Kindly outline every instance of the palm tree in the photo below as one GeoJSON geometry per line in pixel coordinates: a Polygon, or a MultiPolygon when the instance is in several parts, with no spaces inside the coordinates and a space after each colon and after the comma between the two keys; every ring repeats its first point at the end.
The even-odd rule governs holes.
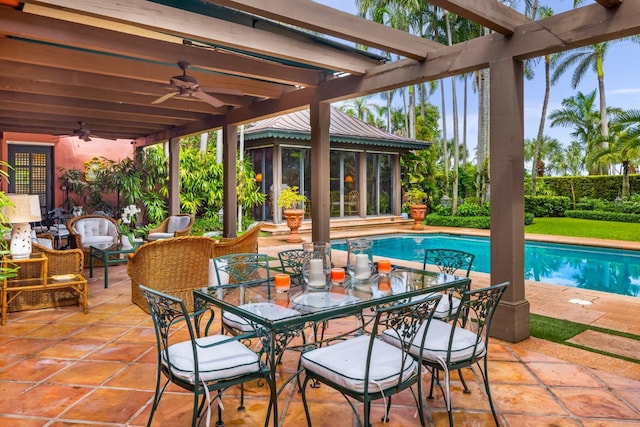
{"type": "Polygon", "coordinates": [[[565,150],[565,160],[563,166],[562,174],[564,175],[579,176],[584,170],[584,162],[585,154],[583,149],[581,145],[578,141],[572,141],[569,145],[565,150]]]}
{"type": "Polygon", "coordinates": [[[558,140],[545,135],[541,141],[537,139],[529,139],[525,140],[525,160],[528,161],[536,162],[532,169],[532,179],[535,174],[535,176],[542,177],[549,174],[554,171],[558,172],[556,165],[557,165],[558,158],[562,158],[562,151],[561,146],[558,140]]]}
{"type": "Polygon", "coordinates": [[[630,167],[635,160],[637,162],[640,158],[640,110],[630,110],[626,111],[617,111],[613,116],[611,122],[611,127],[612,135],[616,136],[610,145],[609,149],[603,150],[597,154],[597,157],[604,157],[621,164],[623,178],[621,192],[622,197],[629,196],[630,189],[629,178],[630,167]]]}
{"type": "Polygon", "coordinates": [[[381,107],[377,104],[373,102],[369,102],[373,95],[366,96],[355,98],[349,101],[349,103],[343,104],[337,108],[342,111],[367,123],[374,125],[376,124],[376,119],[381,107]]]}
{"type": "MultiPolygon", "coordinates": [[[[544,55],[545,81],[545,91],[539,127],[534,149],[531,174],[532,180],[532,191],[535,196],[536,192],[536,179],[538,175],[535,171],[540,160],[544,134],[544,125],[545,125],[550,92],[551,84],[550,77],[551,59],[551,55],[544,55]]],[[[540,17],[545,18],[553,15],[552,9],[548,7],[542,7],[540,10],[540,17]]],[[[537,0],[536,4],[532,6],[532,14],[534,14],[534,19],[537,11],[537,0]]]]}
{"type": "Polygon", "coordinates": [[[594,174],[598,173],[600,169],[593,158],[593,154],[597,151],[598,146],[601,141],[600,130],[599,126],[600,122],[600,115],[599,111],[595,109],[595,90],[586,95],[581,92],[574,96],[566,98],[562,101],[562,108],[553,111],[548,115],[552,126],[574,127],[571,136],[584,147],[586,152],[586,164],[590,174],[594,174]]]}

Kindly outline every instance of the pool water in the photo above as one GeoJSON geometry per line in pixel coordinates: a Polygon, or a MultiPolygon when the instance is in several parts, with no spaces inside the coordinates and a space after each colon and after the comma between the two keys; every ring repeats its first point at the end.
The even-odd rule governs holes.
{"type": "MultiPolygon", "coordinates": [[[[525,279],[554,284],[632,296],[640,296],[640,252],[636,251],[595,247],[526,241],[525,246],[525,279]]],[[[370,238],[373,242],[373,255],[422,263],[425,249],[441,248],[462,250],[475,255],[472,271],[490,273],[490,238],[441,234],[398,234],[370,238]]],[[[346,239],[332,241],[332,248],[347,251],[346,239]]]]}

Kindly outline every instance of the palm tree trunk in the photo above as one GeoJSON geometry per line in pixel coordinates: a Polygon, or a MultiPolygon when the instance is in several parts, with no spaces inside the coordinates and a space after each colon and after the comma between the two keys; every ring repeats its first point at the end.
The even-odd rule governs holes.
{"type": "MultiPolygon", "coordinates": [[[[599,100],[600,108],[600,120],[602,141],[600,147],[603,150],[608,149],[609,132],[608,128],[607,105],[605,96],[605,92],[603,70],[603,56],[599,53],[596,57],[596,67],[598,79],[599,100]]],[[[601,166],[601,173],[607,175],[610,173],[610,166],[608,161],[607,163],[601,166]]]]}
{"type": "Polygon", "coordinates": [[[537,189],[536,185],[537,183],[537,173],[538,163],[540,160],[540,154],[542,142],[544,135],[544,128],[550,93],[550,56],[547,54],[544,58],[545,70],[545,92],[542,109],[541,117],[538,130],[533,157],[531,174],[532,178],[532,187],[533,193],[535,196],[537,189]]]}
{"type": "Polygon", "coordinates": [[[449,193],[449,159],[447,142],[448,140],[447,136],[446,115],[446,109],[445,94],[444,81],[442,78],[440,81],[441,92],[442,116],[442,127],[443,131],[442,142],[443,149],[442,150],[443,162],[444,176],[445,178],[444,193],[447,194],[449,193]]]}

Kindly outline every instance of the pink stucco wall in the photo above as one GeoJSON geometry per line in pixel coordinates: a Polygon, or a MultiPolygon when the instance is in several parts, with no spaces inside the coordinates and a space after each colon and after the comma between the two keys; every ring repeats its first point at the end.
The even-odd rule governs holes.
{"type": "MultiPolygon", "coordinates": [[[[68,169],[75,168],[84,171],[85,167],[85,162],[95,157],[100,158],[106,158],[117,162],[127,157],[133,157],[134,147],[129,140],[108,140],[92,137],[92,141],[84,141],[74,137],[16,133],[5,132],[0,140],[1,148],[0,160],[8,161],[8,143],[48,145],[53,146],[53,164],[55,181],[54,186],[54,206],[62,206],[64,199],[64,194],[59,188],[57,179],[60,174],[58,169],[62,168],[68,169]]],[[[0,186],[0,190],[6,191],[6,185],[4,181],[0,186]]]]}

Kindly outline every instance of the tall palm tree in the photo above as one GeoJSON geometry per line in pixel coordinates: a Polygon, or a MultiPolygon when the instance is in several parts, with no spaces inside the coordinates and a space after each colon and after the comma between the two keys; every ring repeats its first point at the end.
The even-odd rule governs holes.
{"type": "Polygon", "coordinates": [[[566,98],[562,101],[562,108],[552,111],[549,115],[552,127],[556,126],[573,127],[571,134],[575,141],[579,142],[586,151],[586,164],[590,174],[598,174],[600,169],[593,157],[599,147],[601,141],[600,128],[600,112],[595,109],[595,90],[586,95],[581,92],[574,96],[566,98]]]}
{"type": "Polygon", "coordinates": [[[368,95],[352,99],[348,103],[340,105],[338,108],[342,111],[367,123],[375,125],[376,123],[376,119],[381,107],[374,102],[370,102],[374,95],[368,95]]]}
{"type": "Polygon", "coordinates": [[[565,155],[562,173],[564,175],[579,176],[584,170],[584,163],[585,153],[581,145],[578,141],[572,141],[569,145],[565,150],[565,155]]]}
{"type": "Polygon", "coordinates": [[[562,153],[561,145],[557,139],[545,135],[542,139],[541,143],[537,138],[525,140],[525,160],[528,161],[536,162],[535,167],[532,166],[533,174],[539,177],[542,177],[553,172],[559,172],[553,162],[557,162],[558,155],[562,153]],[[536,150],[539,150],[537,158],[535,157],[536,153],[536,150]]]}
{"type": "MultiPolygon", "coordinates": [[[[550,76],[551,62],[551,55],[545,55],[544,58],[545,80],[545,91],[540,121],[539,124],[533,156],[531,175],[532,179],[532,189],[534,196],[536,193],[537,175],[536,170],[540,158],[544,134],[544,128],[546,120],[547,111],[549,100],[551,84],[550,76]]],[[[542,19],[553,15],[552,9],[548,7],[542,7],[539,12],[542,19]]],[[[537,1],[536,4],[532,6],[534,17],[537,10],[537,1]]]]}

